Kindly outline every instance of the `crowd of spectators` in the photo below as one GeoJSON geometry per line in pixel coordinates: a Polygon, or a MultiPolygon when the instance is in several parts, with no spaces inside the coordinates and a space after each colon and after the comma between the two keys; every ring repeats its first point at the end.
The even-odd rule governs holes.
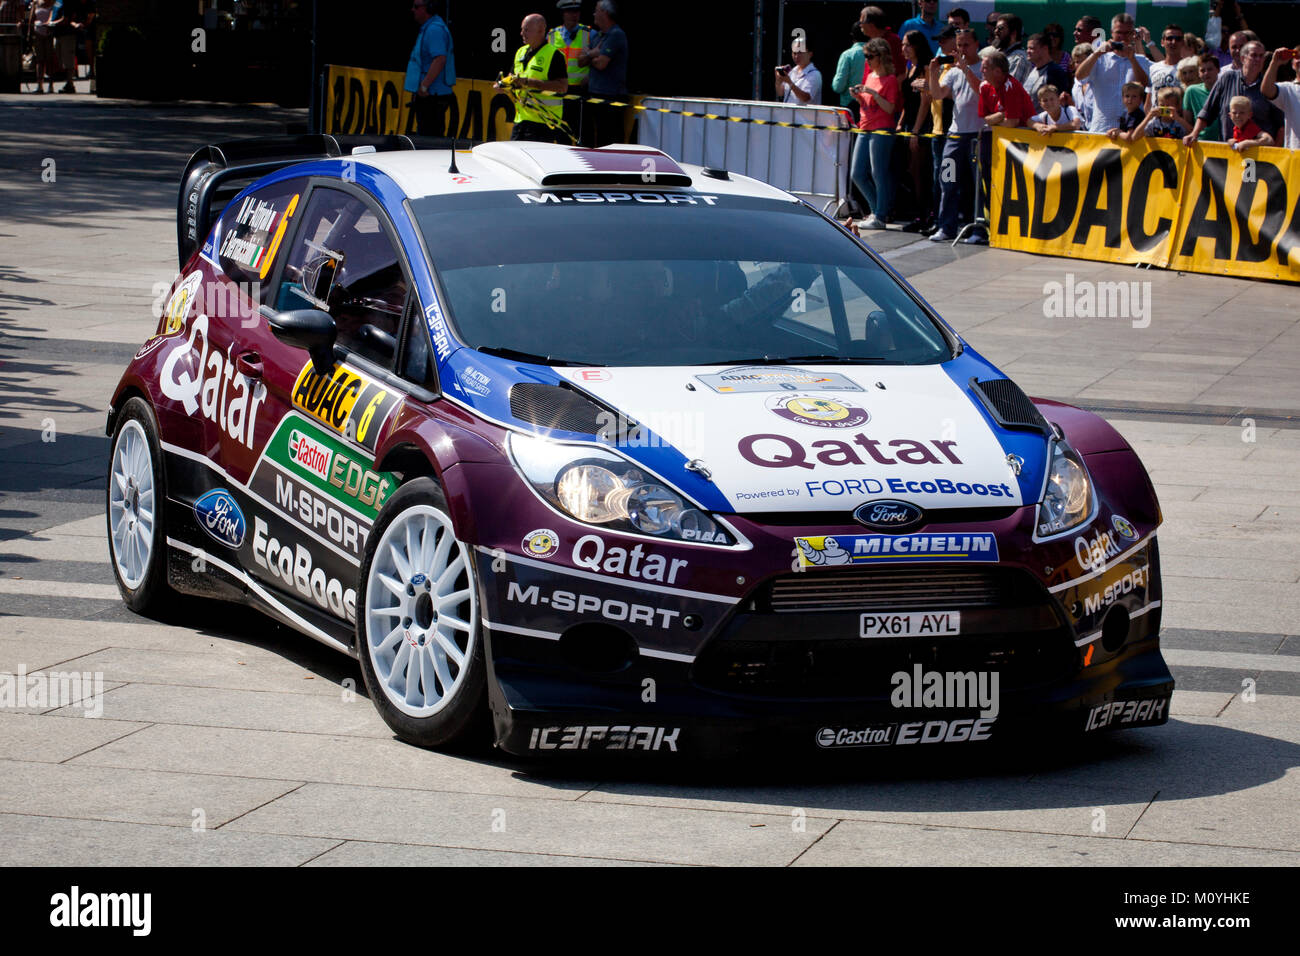
{"type": "Polygon", "coordinates": [[[88,76],[93,79],[96,38],[96,8],[93,0],[0,0],[0,31],[17,33],[23,40],[26,58],[36,75],[36,93],[55,92],[54,81],[61,79],[60,93],[76,93],[74,83],[82,63],[88,67],[88,76]]]}
{"type": "MultiPolygon", "coordinates": [[[[901,23],[896,33],[881,7],[864,6],[849,32],[850,45],[840,56],[830,90],[837,104],[851,109],[857,130],[850,167],[855,200],[866,220],[847,219],[850,228],[883,229],[891,220],[936,241],[953,240],[963,224],[974,221],[982,171],[985,196],[993,126],[1033,129],[1044,136],[1065,132],[1088,132],[1126,145],[1147,137],[1168,138],[1191,148],[1199,141],[1225,141],[1238,151],[1268,144],[1300,150],[1300,88],[1294,78],[1300,47],[1269,47],[1248,27],[1235,1],[1214,0],[1201,37],[1171,21],[1156,35],[1125,12],[1113,17],[1108,34],[1098,18],[1082,16],[1073,27],[1073,46],[1065,46],[1065,27],[1055,22],[1026,37],[1020,16],[995,11],[986,18],[982,39],[963,8],[954,8],[940,21],[935,0],[919,0],[919,15],[901,23]]],[[[965,241],[984,242],[978,231],[965,241]]]]}

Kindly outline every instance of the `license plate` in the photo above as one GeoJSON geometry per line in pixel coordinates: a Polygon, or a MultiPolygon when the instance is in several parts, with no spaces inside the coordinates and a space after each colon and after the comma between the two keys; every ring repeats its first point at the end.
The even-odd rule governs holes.
{"type": "Polygon", "coordinates": [[[862,613],[860,620],[860,638],[881,638],[960,635],[960,611],[936,611],[883,614],[862,613]]]}

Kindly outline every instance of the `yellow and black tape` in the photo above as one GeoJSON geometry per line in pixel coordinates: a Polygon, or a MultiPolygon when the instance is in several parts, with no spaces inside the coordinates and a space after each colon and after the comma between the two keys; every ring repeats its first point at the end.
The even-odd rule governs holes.
{"type": "MultiPolygon", "coordinates": [[[[663,107],[647,107],[640,104],[574,94],[565,94],[560,96],[551,95],[549,99],[577,100],[592,104],[626,108],[639,112],[666,114],[744,124],[841,133],[889,135],[907,138],[956,138],[956,134],[938,133],[917,134],[910,131],[886,130],[861,130],[857,128],[798,123],[749,117],[725,115],[663,107]]],[[[513,82],[515,76],[501,76],[497,82],[515,102],[523,101],[534,108],[538,105],[533,100],[541,100],[538,91],[516,87],[513,82]]],[[[576,143],[576,138],[563,121],[553,121],[548,118],[547,127],[559,130],[576,143]]]]}

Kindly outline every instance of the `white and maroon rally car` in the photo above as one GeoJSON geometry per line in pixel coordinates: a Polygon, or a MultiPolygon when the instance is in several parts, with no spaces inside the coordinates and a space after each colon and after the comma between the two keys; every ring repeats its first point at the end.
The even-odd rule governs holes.
{"type": "Polygon", "coordinates": [[[622,751],[710,755],[782,747],[812,751],[999,740],[1029,729],[1079,733],[1165,723],[1173,682],[1159,651],[1158,501],[1138,456],[1109,424],[1072,406],[1032,399],[968,346],[878,255],[805,203],[768,185],[630,145],[595,150],[496,142],[469,150],[417,149],[403,137],[360,144],[306,137],[224,144],[199,150],[184,174],[178,212],[181,270],[154,335],[142,346],[111,397],[107,517],[113,565],[126,603],[143,612],[174,591],[244,602],[358,659],[370,697],[398,737],[424,746],[459,744],[490,716],[497,746],[511,753],[622,751]]]}

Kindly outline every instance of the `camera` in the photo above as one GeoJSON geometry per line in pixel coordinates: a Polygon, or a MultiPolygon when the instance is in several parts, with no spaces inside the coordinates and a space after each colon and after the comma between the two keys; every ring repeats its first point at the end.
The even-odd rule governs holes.
{"type": "Polygon", "coordinates": [[[942,55],[934,57],[934,61],[942,65],[946,65],[955,63],[955,56],[947,55],[942,55]]]}
{"type": "Polygon", "coordinates": [[[1122,51],[1124,47],[1124,42],[1113,40],[1109,42],[1109,49],[1112,51],[1118,52],[1122,51]]]}

